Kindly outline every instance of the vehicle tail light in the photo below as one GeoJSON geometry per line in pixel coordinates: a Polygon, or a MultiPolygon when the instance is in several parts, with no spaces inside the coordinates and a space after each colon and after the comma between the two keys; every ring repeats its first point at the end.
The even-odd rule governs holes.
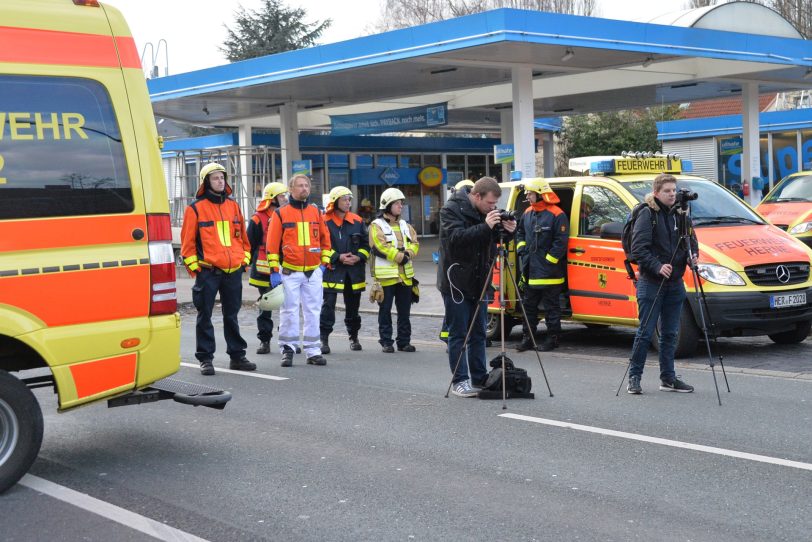
{"type": "Polygon", "coordinates": [[[170,218],[168,214],[147,214],[148,243],[150,264],[150,316],[172,314],[177,311],[176,273],[174,254],[172,246],[172,235],[170,218]]]}

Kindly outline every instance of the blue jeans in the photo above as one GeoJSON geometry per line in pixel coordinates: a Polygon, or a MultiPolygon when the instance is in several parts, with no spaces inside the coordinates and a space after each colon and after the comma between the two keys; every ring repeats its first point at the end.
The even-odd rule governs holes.
{"type": "Polygon", "coordinates": [[[660,324],[659,349],[660,379],[667,382],[673,381],[675,377],[674,366],[674,357],[679,329],[680,315],[686,295],[683,281],[666,281],[660,290],[660,281],[641,277],[637,284],[637,298],[640,324],[635,337],[629,372],[629,377],[642,375],[651,338],[659,320],[660,324]],[[644,330],[643,326],[650,311],[652,311],[644,330]]]}
{"type": "Polygon", "coordinates": [[[450,369],[453,375],[452,382],[456,383],[469,379],[469,369],[471,379],[475,382],[483,382],[487,376],[486,361],[485,363],[486,323],[487,305],[484,301],[479,303],[475,300],[465,298],[462,303],[456,304],[450,295],[442,294],[445,307],[445,317],[448,328],[448,348],[450,369]],[[477,319],[471,331],[466,350],[466,356],[460,356],[472,317],[477,319]]]}

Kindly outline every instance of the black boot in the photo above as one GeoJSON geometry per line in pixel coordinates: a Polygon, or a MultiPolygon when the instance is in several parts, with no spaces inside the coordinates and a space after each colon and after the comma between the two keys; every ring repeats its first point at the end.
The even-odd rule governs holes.
{"type": "Polygon", "coordinates": [[[354,334],[349,336],[350,345],[350,349],[353,351],[360,351],[362,350],[362,346],[358,340],[357,334],[354,334]]]}
{"type": "Polygon", "coordinates": [[[266,354],[270,353],[270,348],[269,341],[261,341],[259,346],[256,352],[258,354],[266,354]]]}
{"type": "Polygon", "coordinates": [[[215,375],[215,370],[213,365],[212,360],[200,360],[200,366],[201,374],[207,376],[215,375]]]}
{"type": "Polygon", "coordinates": [[[557,334],[548,333],[543,343],[538,350],[545,352],[555,350],[559,345],[559,335],[557,334]]]}
{"type": "Polygon", "coordinates": [[[516,352],[522,352],[535,349],[532,338],[528,333],[523,333],[522,341],[516,348],[516,352]]]}
{"type": "Polygon", "coordinates": [[[329,344],[329,336],[327,335],[322,335],[320,339],[321,345],[321,352],[323,355],[330,354],[331,350],[329,344]]]}

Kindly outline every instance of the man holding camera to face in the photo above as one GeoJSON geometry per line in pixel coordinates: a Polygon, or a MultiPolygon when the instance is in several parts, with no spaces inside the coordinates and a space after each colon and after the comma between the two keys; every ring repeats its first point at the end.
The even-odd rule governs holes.
{"type": "Polygon", "coordinates": [[[638,263],[639,275],[636,286],[637,292],[638,314],[641,324],[636,333],[629,369],[629,379],[627,390],[628,394],[642,394],[640,383],[652,334],[659,319],[660,325],[659,348],[660,380],[660,390],[687,393],[692,392],[694,388],[680,380],[674,372],[674,358],[682,308],[686,297],[683,276],[690,257],[692,266],[697,263],[698,245],[687,209],[688,200],[697,198],[686,191],[678,194],[676,178],[669,174],[660,174],[654,180],[651,194],[646,195],[645,204],[634,223],[631,243],[632,259],[638,263]],[[682,241],[683,233],[689,239],[690,255],[682,241]]]}
{"type": "Polygon", "coordinates": [[[481,177],[470,190],[457,190],[440,211],[440,253],[437,284],[443,298],[448,329],[448,348],[450,368],[452,372],[452,393],[461,397],[472,397],[477,395],[476,387],[483,387],[487,378],[487,372],[485,359],[487,296],[482,296],[483,289],[490,280],[491,263],[496,253],[496,242],[510,240],[516,227],[516,221],[495,208],[502,190],[496,180],[489,177],[481,177]],[[472,320],[476,320],[466,345],[465,340],[472,320]],[[465,345],[467,356],[460,356],[465,345]]]}

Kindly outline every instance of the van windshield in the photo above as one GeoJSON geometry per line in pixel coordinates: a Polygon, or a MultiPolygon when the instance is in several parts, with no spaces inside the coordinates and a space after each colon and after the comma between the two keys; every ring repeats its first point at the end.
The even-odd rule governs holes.
{"type": "MultiPolygon", "coordinates": [[[[726,223],[733,224],[740,223],[765,224],[761,218],[727,190],[715,182],[700,178],[695,179],[678,179],[677,190],[687,189],[699,197],[689,202],[693,221],[695,226],[721,224],[726,223]]],[[[642,202],[647,194],[651,193],[653,180],[643,181],[624,182],[623,184],[636,199],[642,202]]]]}
{"type": "Polygon", "coordinates": [[[769,194],[764,203],[799,202],[812,202],[812,175],[803,175],[785,179],[769,194]]]}

